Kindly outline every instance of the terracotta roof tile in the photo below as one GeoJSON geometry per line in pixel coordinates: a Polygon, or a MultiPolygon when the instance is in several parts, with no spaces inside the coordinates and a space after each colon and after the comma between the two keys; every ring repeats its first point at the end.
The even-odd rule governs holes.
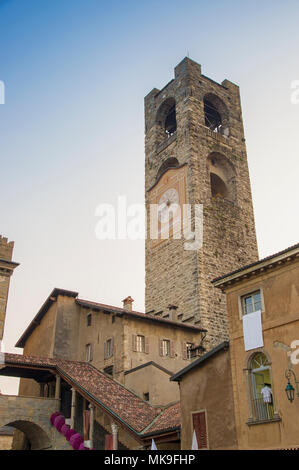
{"type": "Polygon", "coordinates": [[[164,410],[157,419],[153,422],[151,426],[146,429],[145,435],[148,434],[165,431],[168,429],[172,429],[179,428],[181,424],[181,413],[180,402],[178,402],[172,405],[171,405],[164,410]]]}
{"type": "Polygon", "coordinates": [[[57,371],[68,380],[73,383],[76,389],[81,390],[89,395],[92,400],[107,409],[108,412],[112,413],[138,434],[146,430],[146,433],[160,431],[180,426],[180,408],[178,403],[165,409],[153,406],[149,404],[127,389],[122,385],[98,370],[89,364],[84,362],[66,360],[55,358],[47,358],[35,356],[29,356],[5,353],[5,364],[38,367],[47,367],[57,371]]]}

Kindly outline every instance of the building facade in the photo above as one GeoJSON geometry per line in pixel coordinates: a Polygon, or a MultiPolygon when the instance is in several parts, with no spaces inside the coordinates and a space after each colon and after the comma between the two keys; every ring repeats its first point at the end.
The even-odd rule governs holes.
{"type": "Polygon", "coordinates": [[[213,285],[226,293],[227,299],[230,341],[230,352],[234,408],[238,445],[238,449],[284,449],[299,448],[299,381],[299,253],[299,244],[213,281],[213,285]],[[292,403],[288,400],[285,389],[288,383],[288,376],[296,397],[292,403]]]}
{"type": "Polygon", "coordinates": [[[258,259],[254,219],[239,90],[238,86],[225,79],[220,85],[202,74],[200,65],[186,57],[175,69],[175,77],[161,90],[154,88],[145,98],[145,196],[147,215],[146,262],[146,312],[155,316],[174,315],[175,321],[188,321],[207,329],[206,346],[208,350],[228,338],[225,297],[220,291],[215,290],[211,284],[213,278],[258,259]],[[190,207],[190,229],[196,234],[189,238],[182,228],[188,219],[183,216],[190,207]],[[195,214],[203,221],[196,226],[195,214]]]}
{"type": "MultiPolygon", "coordinates": [[[[77,292],[58,289],[54,289],[15,346],[24,348],[24,355],[64,359],[87,362],[133,390],[150,403],[165,404],[179,399],[179,392],[177,384],[169,384],[169,376],[183,367],[192,360],[189,350],[191,346],[195,347],[194,351],[201,350],[202,330],[197,326],[155,317],[131,310],[133,303],[125,304],[125,309],[79,299],[77,292]],[[145,365],[149,371],[154,366],[154,374],[144,377],[145,365]],[[169,388],[165,385],[168,380],[169,388]]],[[[22,379],[20,385],[20,395],[39,395],[40,391],[36,382],[29,379],[22,379]]]]}
{"type": "Polygon", "coordinates": [[[231,367],[228,342],[223,342],[199,358],[171,377],[171,381],[180,383],[181,431],[181,450],[190,450],[193,442],[193,434],[195,430],[197,445],[199,450],[237,450],[237,439],[235,421],[231,367]]]}

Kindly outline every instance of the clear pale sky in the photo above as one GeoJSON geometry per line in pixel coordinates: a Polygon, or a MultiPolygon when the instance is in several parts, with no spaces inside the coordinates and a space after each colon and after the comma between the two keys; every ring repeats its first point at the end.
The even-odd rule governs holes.
{"type": "MultiPolygon", "coordinates": [[[[240,85],[260,257],[264,257],[298,242],[299,104],[291,104],[291,83],[299,78],[299,0],[237,0],[218,1],[192,0],[103,1],[98,0],[0,0],[0,78],[5,84],[5,104],[0,106],[0,156],[1,160],[0,209],[0,233],[15,242],[14,260],[20,263],[12,278],[4,337],[5,351],[22,353],[13,346],[53,288],[58,287],[79,291],[80,297],[120,306],[123,298],[130,294],[135,300],[134,309],[144,310],[144,241],[99,241],[95,236],[95,210],[99,203],[115,203],[119,195],[126,195],[129,203],[144,203],[144,121],[143,98],[153,87],[162,88],[173,76],[173,69],[186,55],[200,63],[204,74],[219,82],[226,78],[240,85]]],[[[0,390],[9,393],[16,390],[14,382],[0,378],[0,390]]]]}

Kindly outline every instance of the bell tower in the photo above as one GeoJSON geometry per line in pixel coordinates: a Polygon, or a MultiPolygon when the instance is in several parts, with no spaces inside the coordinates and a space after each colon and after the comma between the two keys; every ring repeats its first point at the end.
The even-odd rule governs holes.
{"type": "Polygon", "coordinates": [[[228,338],[225,296],[211,285],[211,281],[215,278],[257,260],[258,256],[253,209],[239,90],[238,86],[227,80],[219,84],[202,74],[200,65],[186,57],[175,69],[174,78],[161,90],[154,88],[145,98],[145,196],[147,216],[146,261],[146,310],[148,314],[169,318],[175,311],[175,320],[192,323],[208,330],[205,345],[208,349],[228,338]],[[186,239],[179,237],[176,227],[178,216],[170,210],[172,206],[183,213],[183,206],[190,207],[193,215],[196,206],[201,208],[202,233],[202,243],[197,249],[186,249],[186,239]],[[158,238],[152,238],[150,212],[155,203],[158,208],[158,238]],[[169,237],[163,235],[163,225],[168,210],[170,223],[169,237]]]}
{"type": "Polygon", "coordinates": [[[8,239],[3,237],[0,234],[0,344],[3,337],[6,310],[8,295],[9,290],[10,278],[14,270],[19,264],[12,261],[12,255],[14,246],[14,242],[8,242],[8,239]]]}

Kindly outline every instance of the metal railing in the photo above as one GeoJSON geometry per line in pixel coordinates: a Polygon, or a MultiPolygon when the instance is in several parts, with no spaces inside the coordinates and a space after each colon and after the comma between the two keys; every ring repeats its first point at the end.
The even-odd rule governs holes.
{"type": "Polygon", "coordinates": [[[256,421],[260,421],[269,420],[273,419],[274,415],[274,410],[273,403],[265,403],[263,399],[264,398],[256,398],[252,400],[254,416],[256,421]]]}

